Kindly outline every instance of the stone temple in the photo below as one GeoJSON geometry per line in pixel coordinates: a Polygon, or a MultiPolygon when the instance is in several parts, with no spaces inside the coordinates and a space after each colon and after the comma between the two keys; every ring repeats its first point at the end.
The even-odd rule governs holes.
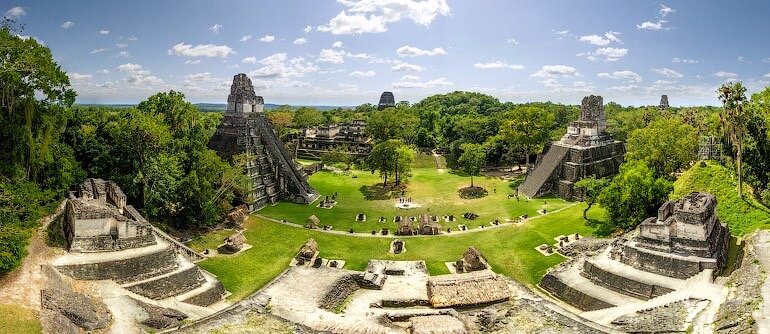
{"type": "Polygon", "coordinates": [[[730,235],[727,226],[720,223],[715,211],[717,202],[714,194],[693,192],[680,199],[667,202],[659,208],[658,215],[644,220],[635,231],[598,247],[594,250],[574,257],[563,265],[551,269],[538,285],[553,295],[583,311],[580,316],[607,326],[615,319],[640,311],[648,310],[689,300],[710,300],[717,308],[726,294],[724,287],[712,281],[722,270],[727,256],[730,235]]]}
{"type": "Polygon", "coordinates": [[[390,107],[394,107],[395,105],[395,100],[394,96],[392,92],[387,92],[387,91],[382,93],[378,104],[378,110],[383,110],[390,107]]]}
{"type": "Polygon", "coordinates": [[[664,94],[665,95],[662,95],[658,106],[660,110],[665,110],[669,108],[669,103],[668,96],[664,94]]]}
{"type": "Polygon", "coordinates": [[[580,199],[580,194],[573,189],[575,182],[586,177],[593,176],[600,178],[616,174],[624,158],[625,148],[623,143],[612,138],[606,131],[606,122],[602,96],[586,96],[582,101],[580,118],[569,125],[566,133],[559,141],[552,143],[545,153],[540,158],[535,168],[518,188],[519,192],[531,199],[551,192],[564,199],[580,199]]]}
{"type": "Polygon", "coordinates": [[[281,200],[288,200],[296,203],[309,204],[316,200],[319,196],[318,192],[310,186],[303,171],[299,169],[282,141],[277,137],[270,122],[264,115],[264,99],[256,95],[251,80],[242,73],[234,76],[228,100],[228,105],[224,118],[207,145],[225,159],[230,159],[233,155],[244,153],[248,155],[247,173],[251,181],[251,200],[248,204],[251,211],[255,211],[281,200]]]}

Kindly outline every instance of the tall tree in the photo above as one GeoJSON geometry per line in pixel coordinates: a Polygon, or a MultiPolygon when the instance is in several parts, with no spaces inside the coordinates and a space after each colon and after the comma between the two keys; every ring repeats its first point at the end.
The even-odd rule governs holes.
{"type": "Polygon", "coordinates": [[[647,127],[635,130],[630,134],[626,145],[627,151],[626,160],[630,161],[639,160],[645,161],[649,167],[653,169],[658,177],[673,178],[674,173],[688,166],[696,157],[698,146],[697,131],[692,127],[675,118],[669,118],[652,121],[647,127]]]}
{"type": "Polygon", "coordinates": [[[396,179],[394,183],[399,184],[402,180],[403,176],[407,175],[410,169],[414,159],[414,151],[399,140],[392,139],[379,143],[373,147],[365,162],[366,167],[373,173],[378,170],[383,180],[383,185],[387,186],[388,177],[393,175],[396,179]]]}
{"type": "Polygon", "coordinates": [[[590,209],[598,200],[599,196],[604,188],[608,185],[610,180],[606,178],[597,179],[593,176],[582,179],[578,181],[574,184],[575,189],[581,192],[583,199],[587,205],[583,212],[583,218],[588,221],[587,213],[590,209]]]}
{"type": "Polygon", "coordinates": [[[736,153],[738,184],[738,190],[739,198],[742,198],[742,158],[744,139],[749,116],[744,110],[744,105],[747,101],[745,95],[746,89],[740,82],[723,84],[718,91],[720,100],[723,104],[723,110],[720,116],[720,120],[724,131],[733,146],[736,153]]]}
{"type": "Polygon", "coordinates": [[[499,129],[501,136],[508,142],[511,147],[521,147],[525,157],[526,164],[529,165],[529,159],[531,154],[537,154],[541,153],[545,143],[549,139],[550,131],[554,123],[555,118],[553,114],[540,107],[528,106],[524,106],[509,111],[505,113],[504,119],[499,129]]]}
{"type": "Polygon", "coordinates": [[[457,162],[462,166],[463,172],[469,175],[471,179],[471,187],[474,187],[473,176],[479,175],[481,166],[483,165],[486,159],[486,152],[484,147],[482,144],[466,143],[460,146],[462,153],[457,162]]]}

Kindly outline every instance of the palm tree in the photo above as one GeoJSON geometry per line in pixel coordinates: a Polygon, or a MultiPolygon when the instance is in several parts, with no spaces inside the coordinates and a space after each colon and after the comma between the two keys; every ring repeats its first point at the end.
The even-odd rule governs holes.
{"type": "Polygon", "coordinates": [[[740,82],[723,84],[718,91],[720,100],[723,104],[723,110],[720,116],[720,122],[731,143],[736,151],[737,170],[738,180],[738,192],[739,198],[742,198],[742,160],[743,140],[746,129],[748,115],[743,109],[743,105],[747,100],[745,95],[746,89],[740,82]]]}

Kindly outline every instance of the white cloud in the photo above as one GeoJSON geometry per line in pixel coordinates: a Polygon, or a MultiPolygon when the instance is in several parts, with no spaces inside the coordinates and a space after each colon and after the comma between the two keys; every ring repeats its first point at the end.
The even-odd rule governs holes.
{"type": "Polygon", "coordinates": [[[132,73],[145,74],[149,74],[149,72],[143,69],[142,65],[130,63],[126,63],[118,66],[115,69],[116,71],[124,73],[132,73]]]}
{"type": "Polygon", "coordinates": [[[619,86],[613,86],[609,88],[610,90],[625,91],[635,90],[639,88],[639,86],[637,85],[629,84],[631,85],[619,86]]]}
{"type": "Polygon", "coordinates": [[[770,63],[770,57],[764,57],[766,58],[762,58],[762,62],[770,63]]]}
{"type": "Polygon", "coordinates": [[[96,71],[96,73],[103,74],[109,74],[110,72],[110,71],[106,69],[101,69],[103,70],[96,71]]]}
{"type": "Polygon", "coordinates": [[[530,75],[531,77],[550,78],[559,77],[580,76],[580,73],[574,68],[569,66],[563,65],[543,65],[540,70],[530,75]]]}
{"type": "Polygon", "coordinates": [[[99,49],[95,49],[90,52],[90,54],[95,54],[103,52],[109,50],[105,48],[101,48],[99,49]]]}
{"type": "Polygon", "coordinates": [[[187,59],[189,60],[185,60],[184,64],[191,65],[196,65],[201,63],[201,60],[199,59],[194,59],[196,60],[187,59]]]}
{"type": "Polygon", "coordinates": [[[315,65],[307,61],[301,57],[289,59],[285,53],[277,53],[264,58],[257,62],[263,66],[249,73],[250,76],[262,78],[267,78],[286,79],[296,77],[303,77],[307,73],[315,72],[319,70],[315,65]]]}
{"type": "Polygon", "coordinates": [[[80,81],[78,82],[87,81],[93,79],[93,75],[87,74],[82,74],[74,72],[70,73],[67,75],[74,81],[80,81]]]}
{"type": "Polygon", "coordinates": [[[770,73],[766,74],[762,77],[769,78],[770,78],[770,73]]]}
{"type": "Polygon", "coordinates": [[[354,71],[349,73],[350,76],[359,77],[371,77],[377,74],[376,73],[376,72],[370,70],[368,71],[354,71]]]}
{"type": "Polygon", "coordinates": [[[663,25],[669,21],[663,20],[659,20],[655,22],[647,21],[636,25],[637,29],[658,30],[667,30],[671,28],[665,27],[663,25]]]}
{"type": "Polygon", "coordinates": [[[130,41],[134,41],[138,40],[136,37],[132,36],[130,37],[129,37],[126,39],[130,41]]]}
{"type": "Polygon", "coordinates": [[[128,47],[128,44],[119,43],[114,45],[119,48],[124,48],[128,47]]]}
{"type": "Polygon", "coordinates": [[[72,28],[74,26],[74,22],[70,21],[66,21],[61,24],[61,28],[65,29],[66,30],[72,28]]]}
{"type": "Polygon", "coordinates": [[[123,50],[125,51],[120,51],[119,53],[115,55],[115,57],[119,57],[128,58],[130,57],[130,53],[131,52],[123,50]]]}
{"type": "Polygon", "coordinates": [[[219,24],[215,24],[207,29],[213,32],[211,33],[218,34],[223,26],[219,24]]]}
{"type": "Polygon", "coordinates": [[[730,72],[720,71],[715,73],[712,75],[721,78],[734,79],[738,77],[738,74],[730,72]]]}
{"type": "Polygon", "coordinates": [[[685,59],[676,57],[672,59],[673,64],[674,63],[681,63],[690,64],[694,64],[698,63],[698,60],[690,59],[685,59]]]}
{"type": "Polygon", "coordinates": [[[420,80],[420,78],[419,76],[411,75],[405,75],[400,78],[401,81],[416,81],[420,80]]]}
{"type": "Polygon", "coordinates": [[[266,35],[258,39],[262,42],[271,42],[275,40],[275,36],[271,35],[266,35]]]}
{"type": "Polygon", "coordinates": [[[406,46],[399,47],[396,51],[399,57],[409,57],[424,56],[445,55],[446,51],[441,47],[437,47],[431,50],[426,50],[420,49],[416,47],[405,45],[406,46]]]}
{"type": "Polygon", "coordinates": [[[743,56],[738,56],[737,59],[738,62],[746,62],[751,63],[751,61],[749,61],[743,56]]]}
{"type": "Polygon", "coordinates": [[[322,49],[318,57],[318,62],[326,62],[330,63],[339,64],[344,63],[344,57],[346,54],[345,50],[322,49]]]}
{"type": "Polygon", "coordinates": [[[348,7],[325,24],[315,28],[319,31],[335,34],[350,34],[379,33],[387,31],[388,24],[397,22],[406,17],[415,23],[426,27],[430,25],[437,15],[447,16],[451,12],[446,0],[430,0],[426,1],[408,0],[339,0],[338,2],[348,7]]]}
{"type": "Polygon", "coordinates": [[[632,71],[628,70],[624,70],[622,71],[615,71],[612,73],[598,73],[597,75],[598,77],[615,79],[626,80],[630,82],[642,82],[642,77],[638,74],[632,71]]]}
{"type": "Polygon", "coordinates": [[[247,57],[242,59],[242,62],[248,64],[256,64],[257,62],[257,61],[256,57],[247,57]]]}
{"type": "Polygon", "coordinates": [[[474,64],[473,67],[479,69],[505,69],[520,70],[524,69],[524,66],[519,64],[509,64],[505,62],[499,61],[494,61],[496,62],[478,63],[474,64]]]}
{"type": "Polygon", "coordinates": [[[624,48],[619,48],[608,47],[604,48],[600,48],[596,50],[595,54],[600,56],[604,56],[608,58],[607,60],[613,60],[624,56],[628,53],[628,49],[624,48]]]}
{"type": "Polygon", "coordinates": [[[332,48],[343,48],[343,43],[341,41],[337,41],[332,44],[332,48]]]}
{"type": "Polygon", "coordinates": [[[205,73],[201,73],[186,75],[185,78],[186,79],[192,82],[199,82],[204,81],[210,79],[210,72],[203,72],[205,73]]]}
{"type": "Polygon", "coordinates": [[[252,35],[244,35],[244,37],[243,35],[239,41],[241,42],[245,42],[251,39],[252,37],[252,35]]]}
{"type": "Polygon", "coordinates": [[[99,34],[104,35],[106,35],[110,33],[110,30],[102,29],[99,32],[99,34]]]}
{"type": "Polygon", "coordinates": [[[595,34],[590,35],[582,36],[578,39],[582,42],[587,42],[594,45],[601,46],[605,46],[613,42],[622,44],[622,41],[617,37],[620,33],[612,31],[604,33],[604,36],[600,36],[595,34]]]}
{"type": "Polygon", "coordinates": [[[346,57],[355,59],[356,60],[363,60],[372,58],[372,56],[366,53],[362,53],[354,54],[348,52],[346,55],[346,57]]]}
{"type": "Polygon", "coordinates": [[[226,67],[235,69],[240,68],[240,65],[238,64],[231,64],[233,65],[229,65],[226,67]]]}
{"type": "Polygon", "coordinates": [[[6,17],[13,18],[17,18],[26,15],[26,11],[21,7],[17,6],[6,11],[6,17]]]}
{"type": "Polygon", "coordinates": [[[299,38],[298,38],[293,41],[293,44],[297,45],[301,45],[306,43],[307,41],[307,39],[303,37],[299,38]]]}
{"type": "Polygon", "coordinates": [[[418,65],[411,64],[407,63],[399,63],[391,67],[391,70],[395,72],[418,72],[423,71],[424,68],[418,65]]]}
{"type": "Polygon", "coordinates": [[[312,26],[309,25],[307,26],[303,29],[303,32],[308,33],[312,30],[312,26]]]}
{"type": "Polygon", "coordinates": [[[653,67],[652,71],[656,73],[660,74],[668,78],[680,78],[684,77],[684,75],[671,69],[667,68],[662,68],[658,69],[653,67]]]}
{"type": "Polygon", "coordinates": [[[402,88],[406,89],[415,88],[428,88],[448,86],[452,86],[454,84],[442,77],[437,79],[432,80],[423,82],[424,81],[401,81],[393,83],[392,86],[394,88],[402,88]]]}
{"type": "Polygon", "coordinates": [[[225,45],[218,45],[210,44],[204,45],[200,44],[194,47],[190,44],[178,43],[166,52],[170,55],[193,57],[216,57],[223,58],[235,53],[231,48],[225,45]]]}
{"type": "Polygon", "coordinates": [[[676,12],[676,10],[666,6],[664,4],[660,4],[661,7],[659,11],[660,15],[660,17],[666,17],[666,16],[675,12],[676,12]]]}
{"type": "Polygon", "coordinates": [[[513,45],[517,45],[520,43],[514,38],[508,38],[507,40],[506,38],[506,43],[515,44],[513,45]]]}
{"type": "Polygon", "coordinates": [[[554,35],[555,35],[557,40],[561,40],[562,39],[569,34],[570,30],[561,30],[559,31],[554,31],[554,35]]]}

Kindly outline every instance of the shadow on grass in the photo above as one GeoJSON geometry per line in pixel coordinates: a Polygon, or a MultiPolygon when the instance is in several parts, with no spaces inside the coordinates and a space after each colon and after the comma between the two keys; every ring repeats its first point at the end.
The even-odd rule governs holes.
{"type": "Polygon", "coordinates": [[[728,254],[726,262],[722,271],[718,276],[729,276],[733,272],[741,267],[744,254],[744,248],[745,242],[741,239],[731,235],[729,242],[728,254]]]}
{"type": "Polygon", "coordinates": [[[364,196],[365,200],[383,200],[397,198],[403,195],[406,189],[406,184],[404,183],[398,184],[400,185],[391,184],[387,186],[383,186],[383,184],[367,185],[362,186],[358,189],[364,196]]]}

